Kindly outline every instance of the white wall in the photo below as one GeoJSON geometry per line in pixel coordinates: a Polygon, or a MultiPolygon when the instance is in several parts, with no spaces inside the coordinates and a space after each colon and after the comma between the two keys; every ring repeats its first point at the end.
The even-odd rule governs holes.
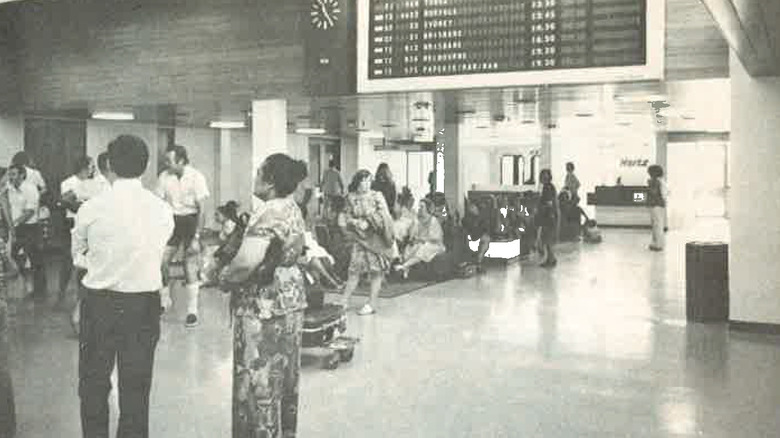
{"type": "Polygon", "coordinates": [[[220,136],[220,131],[215,129],[183,128],[177,127],[175,131],[175,143],[179,145],[184,146],[187,150],[191,165],[205,176],[211,195],[205,202],[205,223],[207,227],[216,227],[213,217],[217,202],[219,201],[218,186],[218,162],[217,157],[219,152],[220,136]]]}
{"type": "Polygon", "coordinates": [[[157,180],[158,150],[158,141],[159,137],[156,125],[122,122],[87,120],[87,134],[86,132],[87,154],[95,159],[101,153],[105,151],[109,143],[121,135],[133,135],[142,139],[147,145],[149,149],[150,155],[149,163],[146,171],[141,180],[147,188],[154,189],[157,180]]]}
{"type": "Polygon", "coordinates": [[[780,217],[780,179],[777,174],[780,164],[780,77],[760,78],[751,78],[732,53],[730,65],[732,93],[731,145],[730,150],[731,169],[730,220],[731,235],[730,254],[730,319],[741,321],[780,324],[780,271],[777,267],[780,244],[780,227],[777,222],[780,217]]]}
{"type": "Polygon", "coordinates": [[[24,125],[22,116],[0,116],[0,166],[7,167],[10,163],[11,159],[15,153],[23,150],[24,144],[24,125]]]}

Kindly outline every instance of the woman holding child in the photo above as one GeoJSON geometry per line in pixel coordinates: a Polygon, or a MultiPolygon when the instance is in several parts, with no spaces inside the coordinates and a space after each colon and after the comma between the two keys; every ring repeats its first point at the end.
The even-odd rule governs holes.
{"type": "Polygon", "coordinates": [[[292,196],[298,185],[307,175],[306,164],[283,154],[275,154],[268,157],[257,171],[254,194],[265,202],[253,212],[246,226],[242,243],[234,257],[220,275],[222,287],[232,292],[231,305],[234,324],[233,438],[294,437],[296,432],[298,400],[298,388],[303,311],[306,306],[303,274],[296,264],[304,246],[305,223],[301,212],[292,196]]]}

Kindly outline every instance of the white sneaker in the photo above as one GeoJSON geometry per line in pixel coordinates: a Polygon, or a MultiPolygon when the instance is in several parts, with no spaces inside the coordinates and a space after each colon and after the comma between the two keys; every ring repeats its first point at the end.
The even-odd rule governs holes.
{"type": "Polygon", "coordinates": [[[376,313],[375,309],[369,304],[365,304],[362,308],[357,311],[357,314],[361,316],[371,315],[376,313]]]}
{"type": "Polygon", "coordinates": [[[170,309],[172,306],[172,300],[169,295],[166,294],[161,296],[161,309],[163,313],[170,309]]]}

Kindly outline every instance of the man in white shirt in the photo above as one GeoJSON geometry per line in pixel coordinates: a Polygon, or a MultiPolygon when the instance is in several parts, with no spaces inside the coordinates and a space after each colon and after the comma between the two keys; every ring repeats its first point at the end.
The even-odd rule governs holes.
{"type": "Polygon", "coordinates": [[[140,178],[148,164],[149,152],[145,143],[137,137],[122,135],[108,145],[110,171],[117,175],[112,188],[84,203],[78,211],[73,232],[72,255],[75,263],[88,272],[82,281],[85,291],[81,306],[79,365],[79,393],[81,401],[81,421],[84,438],[109,437],[109,409],[108,396],[111,389],[111,374],[117,361],[120,414],[117,437],[148,438],[149,399],[154,363],[154,354],[160,333],[160,289],[162,285],[161,265],[166,244],[173,230],[173,215],[169,206],[143,187],[140,178]]]}
{"type": "Polygon", "coordinates": [[[8,195],[16,237],[12,250],[13,257],[20,268],[25,266],[25,257],[29,259],[32,277],[32,293],[30,297],[37,300],[44,300],[47,295],[47,284],[42,249],[42,230],[38,221],[38,216],[40,195],[36,187],[26,180],[27,175],[26,168],[22,165],[17,164],[10,167],[8,173],[8,195]]]}
{"type": "Polygon", "coordinates": [[[59,279],[60,283],[60,301],[64,302],[72,274],[73,268],[73,261],[70,256],[71,241],[70,231],[73,227],[77,211],[83,203],[99,194],[108,188],[108,182],[103,178],[97,179],[94,162],[90,157],[86,156],[77,160],[74,174],[61,183],[60,189],[62,204],[66,209],[66,225],[68,229],[66,243],[66,257],[61,266],[59,279]]]}
{"type": "Polygon", "coordinates": [[[32,160],[26,152],[22,151],[17,153],[16,153],[12,159],[12,165],[19,165],[24,166],[27,174],[26,181],[32,184],[37,188],[40,195],[42,195],[47,192],[47,188],[46,183],[40,172],[32,167],[32,160]]]}
{"type": "Polygon", "coordinates": [[[156,193],[171,206],[174,214],[175,227],[173,235],[169,241],[163,263],[163,278],[164,286],[160,293],[164,311],[172,304],[170,297],[170,263],[176,253],[181,249],[184,254],[184,268],[187,296],[187,313],[185,324],[188,328],[198,325],[198,313],[200,254],[199,230],[203,228],[204,214],[203,203],[210,195],[205,177],[189,164],[187,151],[183,146],[175,145],[168,148],[166,155],[166,170],[160,174],[156,193]]]}

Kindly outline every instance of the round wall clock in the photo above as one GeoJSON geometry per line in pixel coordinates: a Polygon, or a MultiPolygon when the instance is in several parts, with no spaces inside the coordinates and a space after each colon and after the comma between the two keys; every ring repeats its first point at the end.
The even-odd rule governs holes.
{"type": "Polygon", "coordinates": [[[317,29],[326,30],[334,27],[339,18],[341,11],[339,4],[339,0],[312,0],[310,16],[311,14],[311,23],[313,27],[317,29]]]}

